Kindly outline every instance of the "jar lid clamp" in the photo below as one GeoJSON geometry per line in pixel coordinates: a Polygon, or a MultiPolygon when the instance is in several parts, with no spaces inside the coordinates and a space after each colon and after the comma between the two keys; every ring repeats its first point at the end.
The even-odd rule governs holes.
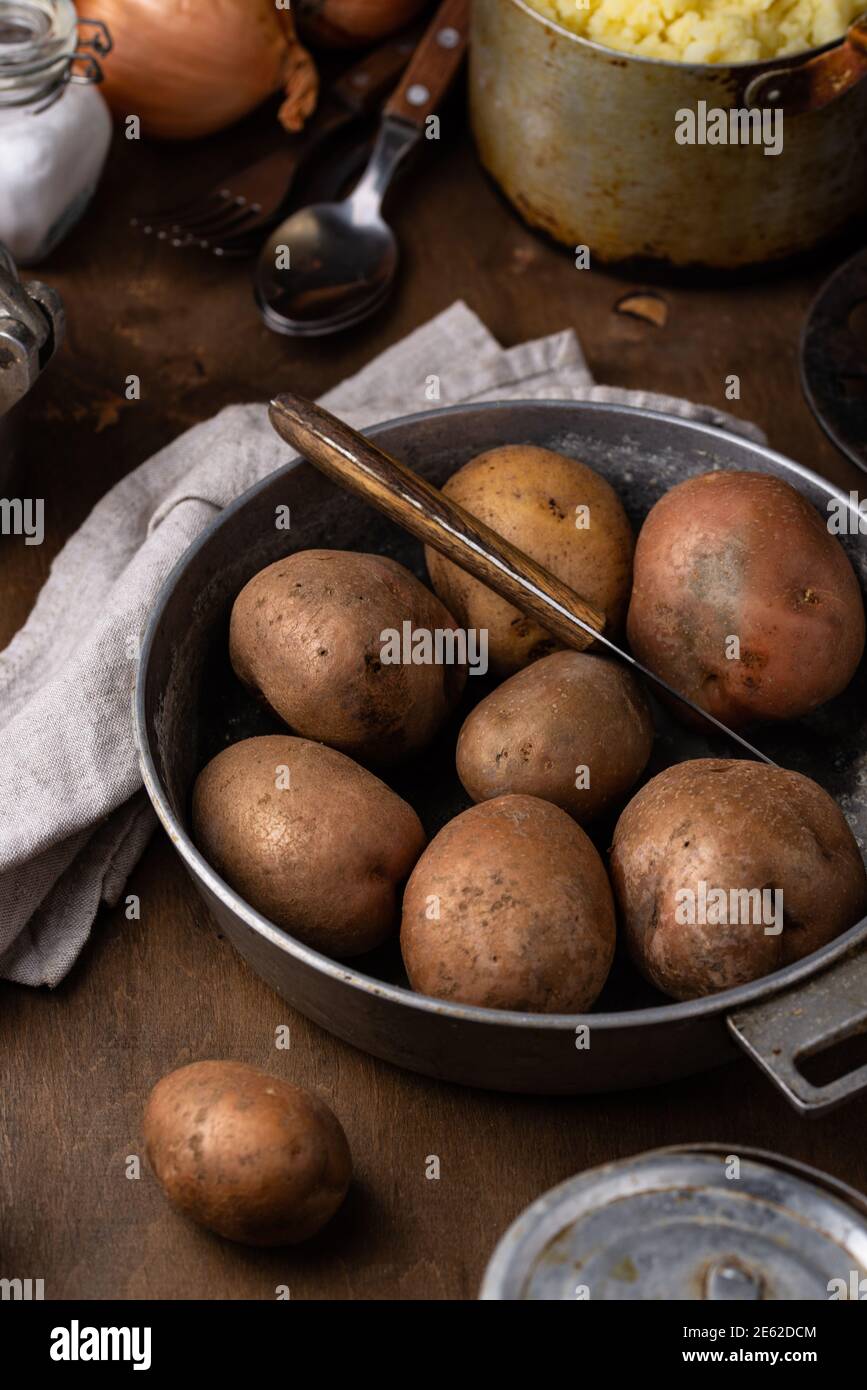
{"type": "Polygon", "coordinates": [[[70,0],[0,0],[0,107],[27,106],[36,114],[54,103],[69,84],[90,85],[103,81],[102,59],[112,50],[112,40],[105,22],[77,16],[70,0]]]}

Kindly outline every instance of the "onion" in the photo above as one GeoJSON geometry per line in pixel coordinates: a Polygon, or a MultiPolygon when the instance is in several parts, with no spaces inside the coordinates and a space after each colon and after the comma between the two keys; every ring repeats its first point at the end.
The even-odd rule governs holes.
{"type": "Polygon", "coordinates": [[[112,52],[102,60],[104,82],[101,89],[115,114],[139,116],[144,134],[170,139],[190,139],[211,134],[237,121],[280,88],[286,93],[278,118],[289,131],[299,130],[316,105],[318,79],[313,60],[297,39],[291,12],[276,7],[275,0],[77,0],[82,18],[104,20],[114,42],[112,52]]]}
{"type": "Polygon", "coordinates": [[[359,46],[386,38],[408,24],[426,7],[428,0],[294,0],[299,27],[304,37],[312,43],[328,47],[344,47],[359,46]]]}

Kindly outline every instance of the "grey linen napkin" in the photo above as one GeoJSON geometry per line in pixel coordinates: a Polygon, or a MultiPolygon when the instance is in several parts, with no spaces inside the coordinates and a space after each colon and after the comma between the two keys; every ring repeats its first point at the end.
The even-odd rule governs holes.
{"type": "MultiPolygon", "coordinates": [[[[88,937],[101,902],[114,906],[154,827],[155,818],[143,791],[131,725],[131,695],[139,637],[162,581],[187,547],[233,498],[286,462],[286,448],[270,427],[264,404],[229,406],[212,419],[193,428],[127,476],[104,497],[58,555],[28,621],[0,657],[0,976],[30,985],[57,985],[71,968],[88,937]]],[[[505,351],[463,303],[457,303],[321,398],[324,404],[358,427],[439,405],[499,399],[582,399],[639,405],[711,423],[761,441],[759,430],[715,409],[649,393],[594,385],[575,334],[570,330],[505,351]],[[433,379],[438,377],[439,401],[431,402],[433,379]]]]}

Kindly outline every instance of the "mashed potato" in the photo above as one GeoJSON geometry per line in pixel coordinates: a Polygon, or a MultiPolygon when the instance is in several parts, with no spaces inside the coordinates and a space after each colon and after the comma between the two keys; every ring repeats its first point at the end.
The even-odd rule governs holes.
{"type": "Polygon", "coordinates": [[[865,0],[527,0],[536,10],[577,34],[607,47],[648,57],[702,64],[746,62],[802,52],[840,38],[853,19],[865,9],[865,0]]]}

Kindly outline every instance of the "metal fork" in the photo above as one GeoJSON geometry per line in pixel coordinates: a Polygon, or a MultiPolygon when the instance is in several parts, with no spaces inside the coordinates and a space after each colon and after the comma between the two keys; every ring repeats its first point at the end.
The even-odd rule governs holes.
{"type": "Polygon", "coordinates": [[[418,33],[414,31],[387,42],[350,69],[324,95],[307,128],[284,147],[269,154],[183,204],[130,218],[131,227],[179,249],[195,247],[226,255],[247,254],[255,248],[258,238],[281,218],[300,169],[315,150],[341,130],[375,110],[396,83],[416,45],[418,33]]]}
{"type": "MultiPolygon", "coordinates": [[[[279,224],[290,201],[288,197],[283,199],[283,207],[264,222],[254,219],[250,224],[241,226],[238,230],[225,232],[216,237],[204,238],[197,245],[218,257],[226,259],[246,257],[258,253],[263,243],[263,239],[274,226],[279,224]]],[[[329,157],[328,167],[317,175],[317,184],[324,198],[340,198],[368,163],[372,147],[372,140],[368,132],[359,132],[359,138],[337,158],[329,157]]]]}

